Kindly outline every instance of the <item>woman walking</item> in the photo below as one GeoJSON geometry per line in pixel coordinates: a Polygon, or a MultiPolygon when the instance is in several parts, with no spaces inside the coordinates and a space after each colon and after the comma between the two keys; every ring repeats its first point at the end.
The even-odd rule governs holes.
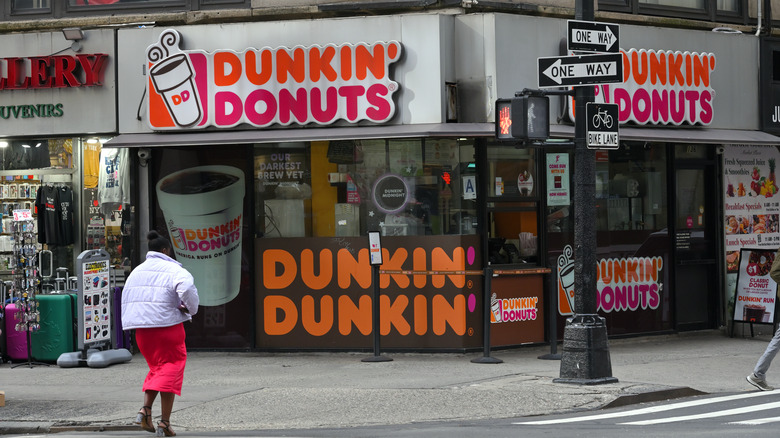
{"type": "Polygon", "coordinates": [[[127,278],[122,294],[122,321],[124,330],[135,329],[136,342],[150,369],[142,387],[144,394],[143,407],[139,410],[135,422],[148,432],[156,432],[157,436],[176,436],[169,422],[175,396],[180,395],[187,355],[183,323],[191,320],[198,310],[199,298],[191,274],[172,258],[173,252],[170,242],[155,231],[150,231],[147,236],[149,250],[145,261],[135,268],[127,278]],[[152,406],[159,393],[161,401],[161,417],[155,429],[152,419],[152,406]]]}

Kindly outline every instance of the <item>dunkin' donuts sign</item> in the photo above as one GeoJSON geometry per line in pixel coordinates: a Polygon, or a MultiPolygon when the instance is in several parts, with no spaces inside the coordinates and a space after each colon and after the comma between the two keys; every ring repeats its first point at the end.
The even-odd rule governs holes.
{"type": "MultiPolygon", "coordinates": [[[[623,62],[623,84],[606,84],[595,87],[595,101],[601,103],[614,103],[618,105],[620,122],[632,122],[642,125],[648,124],[667,125],[710,125],[714,116],[714,99],[716,94],[711,84],[711,76],[715,70],[716,64],[715,54],[702,52],[686,52],[662,50],[631,49],[621,51],[623,62]]],[[[573,99],[569,98],[569,117],[574,121],[574,110],[573,99]]]]}
{"type": "Polygon", "coordinates": [[[393,96],[399,85],[390,79],[389,66],[400,59],[402,46],[397,41],[338,45],[249,48],[242,52],[219,50],[209,53],[201,50],[183,51],[179,49],[181,33],[168,29],[161,34],[158,43],[148,47],[146,53],[149,70],[148,89],[148,124],[155,130],[214,127],[228,128],[243,124],[261,127],[277,124],[282,125],[315,123],[323,126],[341,120],[354,123],[365,120],[380,123],[388,121],[396,113],[393,96]]]}

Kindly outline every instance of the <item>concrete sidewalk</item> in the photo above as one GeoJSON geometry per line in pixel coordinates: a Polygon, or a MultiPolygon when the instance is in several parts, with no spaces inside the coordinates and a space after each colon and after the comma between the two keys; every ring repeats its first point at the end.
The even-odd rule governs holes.
{"type": "MultiPolygon", "coordinates": [[[[171,423],[178,433],[193,431],[307,428],[399,424],[425,421],[503,418],[599,408],[608,405],[632,403],[706,393],[753,391],[745,379],[771,337],[771,326],[760,326],[752,339],[748,330],[732,338],[718,330],[615,340],[609,341],[613,375],[619,383],[589,386],[552,383],[560,374],[560,361],[541,360],[537,357],[550,352],[550,347],[531,347],[493,352],[492,356],[504,360],[503,364],[477,364],[469,362],[480,354],[386,354],[395,360],[378,364],[361,362],[367,353],[301,353],[289,354],[196,352],[189,355],[182,396],[176,399],[171,423]]],[[[0,365],[0,390],[5,390],[6,406],[0,408],[0,434],[53,432],[65,430],[100,430],[135,429],[131,422],[142,403],[141,385],[147,370],[143,357],[136,353],[131,362],[103,368],[66,368],[24,365],[13,368],[7,363],[0,365]]],[[[780,383],[780,364],[768,374],[769,383],[780,383]]],[[[159,401],[154,408],[155,423],[159,415],[159,401]]]]}

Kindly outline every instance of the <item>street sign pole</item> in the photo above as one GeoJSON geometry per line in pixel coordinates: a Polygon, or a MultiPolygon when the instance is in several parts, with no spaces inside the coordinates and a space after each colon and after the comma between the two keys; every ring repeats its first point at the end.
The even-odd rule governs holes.
{"type": "MultiPolygon", "coordinates": [[[[597,281],[595,191],[595,151],[587,147],[586,138],[587,123],[586,116],[586,104],[594,101],[594,86],[580,86],[575,88],[575,159],[574,174],[575,178],[574,211],[575,302],[574,315],[567,320],[564,330],[564,338],[561,359],[560,378],[553,380],[560,383],[589,384],[614,383],[618,380],[612,377],[612,373],[605,320],[597,314],[597,298],[596,285],[597,281]]],[[[576,0],[576,19],[593,21],[595,14],[593,0],[576,0]]]]}

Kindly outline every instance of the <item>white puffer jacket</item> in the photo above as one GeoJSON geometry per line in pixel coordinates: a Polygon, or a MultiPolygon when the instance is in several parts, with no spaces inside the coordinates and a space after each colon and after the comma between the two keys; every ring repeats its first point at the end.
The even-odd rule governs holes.
{"type": "Polygon", "coordinates": [[[193,276],[178,262],[162,253],[149,251],[146,256],[146,260],[134,269],[127,278],[122,293],[122,320],[123,330],[157,327],[168,327],[182,322],[191,320],[191,315],[198,313],[199,299],[197,290],[193,283],[193,276]],[[178,308],[183,303],[189,312],[188,314],[178,308]]]}

